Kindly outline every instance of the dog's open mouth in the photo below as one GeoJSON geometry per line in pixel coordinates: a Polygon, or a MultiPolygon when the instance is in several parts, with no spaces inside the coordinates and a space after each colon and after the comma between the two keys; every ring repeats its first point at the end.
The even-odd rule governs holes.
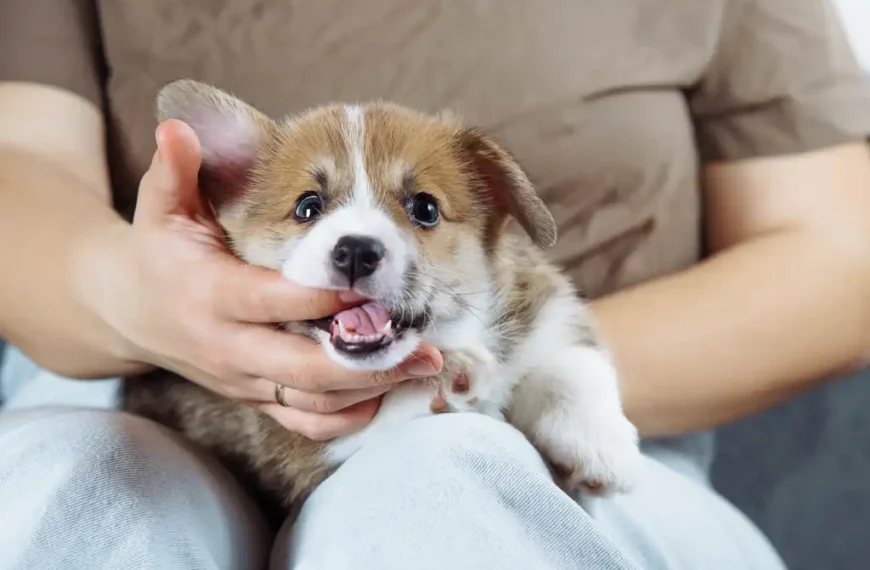
{"type": "Polygon", "coordinates": [[[316,327],[330,334],[330,341],[337,350],[352,356],[365,356],[386,349],[407,330],[411,328],[422,328],[425,322],[425,315],[407,315],[397,316],[387,307],[377,302],[370,301],[362,305],[345,310],[331,317],[310,321],[316,327]]]}

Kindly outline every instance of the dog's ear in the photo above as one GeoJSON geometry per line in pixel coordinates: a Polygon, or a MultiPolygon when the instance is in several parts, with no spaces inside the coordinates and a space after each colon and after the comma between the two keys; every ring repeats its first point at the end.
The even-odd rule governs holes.
{"type": "Polygon", "coordinates": [[[202,149],[202,165],[200,171],[200,190],[217,211],[234,202],[243,195],[249,184],[249,178],[261,149],[275,129],[275,123],[269,118],[238,98],[209,85],[188,79],[181,79],[165,85],[157,95],[157,118],[160,122],[170,119],[178,119],[189,125],[197,135],[202,149]]]}
{"type": "Polygon", "coordinates": [[[517,220],[536,245],[543,249],[555,246],[557,238],[557,227],[552,215],[537,193],[529,178],[514,158],[481,130],[476,128],[464,128],[460,133],[459,138],[461,151],[468,162],[474,183],[480,191],[484,192],[502,223],[507,221],[507,216],[512,216],[517,220]]]}

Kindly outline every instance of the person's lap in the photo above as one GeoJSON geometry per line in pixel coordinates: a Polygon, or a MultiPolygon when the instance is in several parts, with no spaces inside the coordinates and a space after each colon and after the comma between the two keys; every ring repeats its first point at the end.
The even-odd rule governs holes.
{"type": "MultiPolygon", "coordinates": [[[[709,439],[690,438],[647,444],[647,475],[633,493],[593,504],[591,516],[555,487],[537,453],[513,427],[479,416],[464,414],[425,418],[372,443],[353,457],[309,498],[296,525],[280,531],[271,555],[273,568],[614,568],[778,569],[784,567],[757,529],[709,487],[705,470],[710,451],[709,439]]],[[[120,413],[72,408],[24,409],[0,413],[0,505],[6,515],[0,525],[1,568],[255,568],[264,566],[270,539],[252,505],[221,468],[166,430],[149,422],[120,413]]],[[[14,393],[7,403],[17,406],[14,393]]]]}

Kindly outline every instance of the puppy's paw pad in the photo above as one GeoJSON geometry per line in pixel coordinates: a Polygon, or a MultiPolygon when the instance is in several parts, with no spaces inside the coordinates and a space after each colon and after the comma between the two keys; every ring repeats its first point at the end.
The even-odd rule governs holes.
{"type": "Polygon", "coordinates": [[[471,390],[471,382],[468,374],[464,372],[456,375],[452,380],[450,390],[452,394],[463,395],[469,394],[471,390]]]}
{"type": "Polygon", "coordinates": [[[444,397],[443,393],[439,392],[433,398],[430,403],[430,412],[433,414],[438,414],[445,413],[450,411],[450,407],[449,403],[445,397],[444,397]]]}
{"type": "Polygon", "coordinates": [[[607,483],[600,481],[591,480],[587,480],[582,482],[583,489],[591,494],[595,495],[604,494],[607,489],[607,483]]]}

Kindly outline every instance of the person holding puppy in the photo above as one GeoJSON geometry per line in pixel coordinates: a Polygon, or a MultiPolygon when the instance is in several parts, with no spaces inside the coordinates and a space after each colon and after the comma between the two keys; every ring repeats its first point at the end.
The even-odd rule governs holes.
{"type": "Polygon", "coordinates": [[[711,488],[708,478],[709,430],[776,404],[821,381],[864,366],[870,347],[870,152],[870,88],[827,0],[724,0],[704,3],[625,1],[494,6],[382,0],[349,5],[259,3],[8,0],[0,6],[0,260],[7,269],[0,283],[0,335],[16,347],[2,370],[8,407],[46,377],[40,370],[82,380],[129,376],[162,366],[216,392],[251,403],[290,429],[318,440],[352,432],[367,424],[390,385],[441,370],[442,355],[425,345],[387,379],[342,370],[305,339],[273,330],[271,323],[329,316],[355,301],[335,293],[308,290],[233,258],[196,185],[203,150],[191,130],[175,122],[154,127],[153,99],[160,86],[179,77],[195,77],[236,93],[276,116],[334,100],[393,99],[428,111],[450,107],[501,138],[529,172],[559,225],[560,241],[552,254],[588,296],[619,369],[627,415],[645,437],[650,476],[639,488],[585,511],[556,489],[533,450],[510,426],[469,413],[417,421],[362,450],[310,497],[297,523],[272,536],[248,498],[215,462],[150,422],[111,411],[39,406],[0,413],[0,506],[16,525],[0,538],[1,568],[262,568],[386,568],[738,568],[782,568],[765,537],[711,488]],[[261,387],[283,385],[289,406],[281,406],[261,387]]]}

